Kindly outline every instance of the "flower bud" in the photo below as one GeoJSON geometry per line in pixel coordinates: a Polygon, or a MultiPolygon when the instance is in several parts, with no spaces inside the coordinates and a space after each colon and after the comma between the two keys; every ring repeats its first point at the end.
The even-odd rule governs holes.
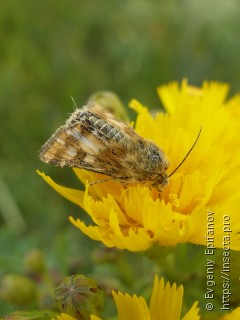
{"type": "Polygon", "coordinates": [[[4,300],[9,303],[20,306],[24,305],[30,302],[31,301],[33,301],[36,296],[36,288],[35,283],[26,277],[20,275],[10,274],[9,274],[4,276],[1,280],[0,287],[0,298],[4,300]]]}
{"type": "Polygon", "coordinates": [[[28,270],[28,271],[41,274],[44,272],[45,268],[45,263],[43,253],[38,249],[33,249],[25,255],[24,260],[26,266],[28,270]]]}
{"type": "Polygon", "coordinates": [[[70,315],[78,319],[85,320],[89,320],[91,315],[99,315],[103,308],[104,299],[104,295],[103,291],[96,282],[95,280],[86,277],[82,275],[74,275],[76,276],[66,277],[56,290],[56,294],[58,303],[61,311],[70,315]]]}
{"type": "MultiPolygon", "coordinates": [[[[42,310],[40,311],[36,310],[34,311],[16,311],[12,313],[9,314],[2,319],[5,320],[50,320],[56,317],[58,313],[46,310],[42,310]]],[[[0,320],[2,320],[1,318],[0,320]]]]}
{"type": "Polygon", "coordinates": [[[129,118],[125,108],[122,102],[118,96],[114,93],[110,91],[100,91],[91,95],[89,101],[95,102],[99,104],[107,110],[116,116],[116,118],[127,121],[129,118]]]}

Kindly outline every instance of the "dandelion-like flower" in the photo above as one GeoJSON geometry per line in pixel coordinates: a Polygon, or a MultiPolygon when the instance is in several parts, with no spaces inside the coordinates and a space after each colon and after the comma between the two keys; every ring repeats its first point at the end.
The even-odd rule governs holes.
{"type": "Polygon", "coordinates": [[[199,139],[192,152],[183,164],[169,179],[169,184],[161,193],[149,186],[140,184],[126,187],[117,182],[110,181],[89,186],[86,181],[92,182],[103,178],[98,174],[80,169],[73,169],[78,178],[86,185],[85,192],[57,185],[50,177],[41,174],[45,181],[66,198],[83,208],[93,220],[93,225],[86,225],[84,221],[77,218],[70,217],[70,221],[84,233],[93,239],[103,242],[106,246],[135,251],[145,250],[157,243],[164,246],[173,246],[177,244],[186,242],[205,245],[210,236],[215,247],[222,247],[223,237],[227,233],[223,226],[226,218],[228,225],[228,234],[231,238],[231,249],[240,250],[240,222],[238,212],[240,196],[240,176],[239,172],[240,154],[239,144],[240,96],[236,96],[227,101],[228,85],[214,82],[204,82],[202,88],[191,87],[185,79],[181,84],[173,83],[158,88],[158,92],[166,112],[159,112],[154,117],[149,113],[148,109],[135,100],[131,101],[130,105],[138,114],[135,126],[136,132],[142,137],[152,141],[164,151],[170,163],[168,171],[169,176],[178,165],[190,149],[201,127],[202,131],[199,139]],[[207,220],[211,211],[211,221],[207,220]]]}
{"type": "Polygon", "coordinates": [[[182,317],[181,316],[182,303],[183,293],[183,286],[177,287],[175,282],[171,287],[169,281],[165,286],[163,278],[159,280],[157,276],[155,276],[152,293],[151,296],[149,306],[146,301],[143,297],[139,297],[135,295],[131,296],[129,294],[125,294],[113,292],[113,296],[115,301],[118,313],[118,320],[130,320],[134,319],[143,320],[152,320],[150,319],[158,320],[164,319],[180,320],[178,319],[187,320],[200,320],[199,312],[199,308],[197,306],[198,302],[195,302],[187,313],[182,317]]]}

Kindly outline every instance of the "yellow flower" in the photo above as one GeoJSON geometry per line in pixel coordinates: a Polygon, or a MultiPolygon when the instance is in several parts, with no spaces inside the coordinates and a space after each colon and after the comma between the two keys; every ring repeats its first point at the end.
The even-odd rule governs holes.
{"type": "Polygon", "coordinates": [[[67,314],[63,313],[59,314],[61,315],[57,315],[56,319],[51,319],[54,320],[77,320],[77,319],[67,314]]]}
{"type": "MultiPolygon", "coordinates": [[[[67,314],[63,313],[60,313],[62,314],[55,316],[57,317],[51,320],[78,320],[78,319],[71,316],[67,314]]],[[[92,320],[101,320],[100,318],[94,315],[91,315],[90,318],[92,320]]]]}
{"type": "Polygon", "coordinates": [[[237,308],[232,311],[233,312],[228,313],[221,318],[221,320],[239,320],[240,318],[240,307],[237,308]]]}
{"type": "Polygon", "coordinates": [[[127,294],[117,293],[113,292],[113,296],[117,307],[119,320],[130,320],[134,319],[143,320],[152,320],[150,319],[159,320],[164,319],[180,320],[178,319],[187,320],[195,320],[200,319],[199,314],[199,309],[196,301],[191,308],[184,317],[181,318],[181,314],[183,293],[183,285],[177,288],[175,282],[171,287],[169,282],[164,286],[164,279],[159,280],[156,275],[155,278],[149,306],[147,304],[143,297],[139,297],[135,295],[131,296],[127,294]]]}
{"type": "MultiPolygon", "coordinates": [[[[227,234],[228,229],[224,229],[223,222],[228,223],[231,249],[240,250],[239,234],[240,230],[240,221],[238,216],[240,195],[240,177],[239,173],[240,153],[239,143],[240,121],[240,97],[236,96],[227,102],[226,98],[228,90],[228,85],[212,82],[204,82],[202,88],[191,87],[185,79],[181,85],[174,83],[157,88],[164,107],[167,113],[159,112],[154,118],[147,109],[134,99],[129,105],[138,113],[135,129],[139,135],[154,142],[163,149],[170,162],[168,175],[176,168],[191,147],[201,127],[202,132],[198,141],[192,152],[180,168],[171,176],[169,185],[160,194],[154,189],[140,184],[127,187],[113,181],[87,186],[85,192],[57,185],[51,178],[41,174],[44,179],[55,189],[66,198],[80,206],[89,214],[95,224],[87,226],[82,220],[70,217],[70,221],[84,233],[94,240],[102,241],[106,246],[135,251],[145,250],[157,243],[164,246],[170,246],[187,242],[206,245],[208,241],[207,236],[212,238],[215,247],[222,247],[223,236],[227,234]]],[[[84,183],[99,180],[103,176],[79,169],[74,169],[75,174],[84,183]]]]}

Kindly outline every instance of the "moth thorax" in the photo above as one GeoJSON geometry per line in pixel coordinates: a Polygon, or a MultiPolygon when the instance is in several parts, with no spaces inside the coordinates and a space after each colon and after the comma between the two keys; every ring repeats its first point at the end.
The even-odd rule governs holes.
{"type": "Polygon", "coordinates": [[[167,169],[169,165],[168,161],[165,156],[164,152],[158,147],[154,144],[152,143],[151,142],[146,150],[146,154],[145,155],[147,163],[147,169],[148,171],[152,171],[159,172],[167,170],[167,169]]]}

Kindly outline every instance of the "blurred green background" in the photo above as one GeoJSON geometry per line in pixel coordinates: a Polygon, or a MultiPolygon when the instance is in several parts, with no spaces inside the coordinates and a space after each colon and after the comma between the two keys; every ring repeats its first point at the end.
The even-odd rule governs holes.
{"type": "MultiPolygon", "coordinates": [[[[69,273],[74,259],[81,259],[77,263],[84,267],[81,272],[90,273],[93,264],[90,253],[97,248],[98,244],[81,235],[68,221],[68,215],[78,216],[80,211],[78,207],[61,198],[36,174],[35,170],[40,169],[64,185],[78,187],[78,182],[69,168],[55,168],[41,163],[38,157],[38,151],[42,145],[58,126],[62,124],[74,108],[71,95],[81,107],[91,94],[99,90],[111,90],[117,93],[126,106],[131,98],[136,98],[151,108],[159,108],[160,104],[156,92],[156,87],[161,84],[187,77],[192,84],[199,85],[205,80],[215,80],[229,82],[233,93],[239,91],[240,76],[239,67],[240,55],[240,2],[236,0],[171,0],[167,1],[141,0],[120,1],[34,0],[1,0],[0,7],[0,115],[1,123],[0,146],[0,275],[10,272],[19,272],[24,269],[23,256],[34,247],[42,249],[48,265],[63,274],[69,273]]],[[[3,314],[13,309],[10,305],[0,302],[0,309],[3,314]]]]}

